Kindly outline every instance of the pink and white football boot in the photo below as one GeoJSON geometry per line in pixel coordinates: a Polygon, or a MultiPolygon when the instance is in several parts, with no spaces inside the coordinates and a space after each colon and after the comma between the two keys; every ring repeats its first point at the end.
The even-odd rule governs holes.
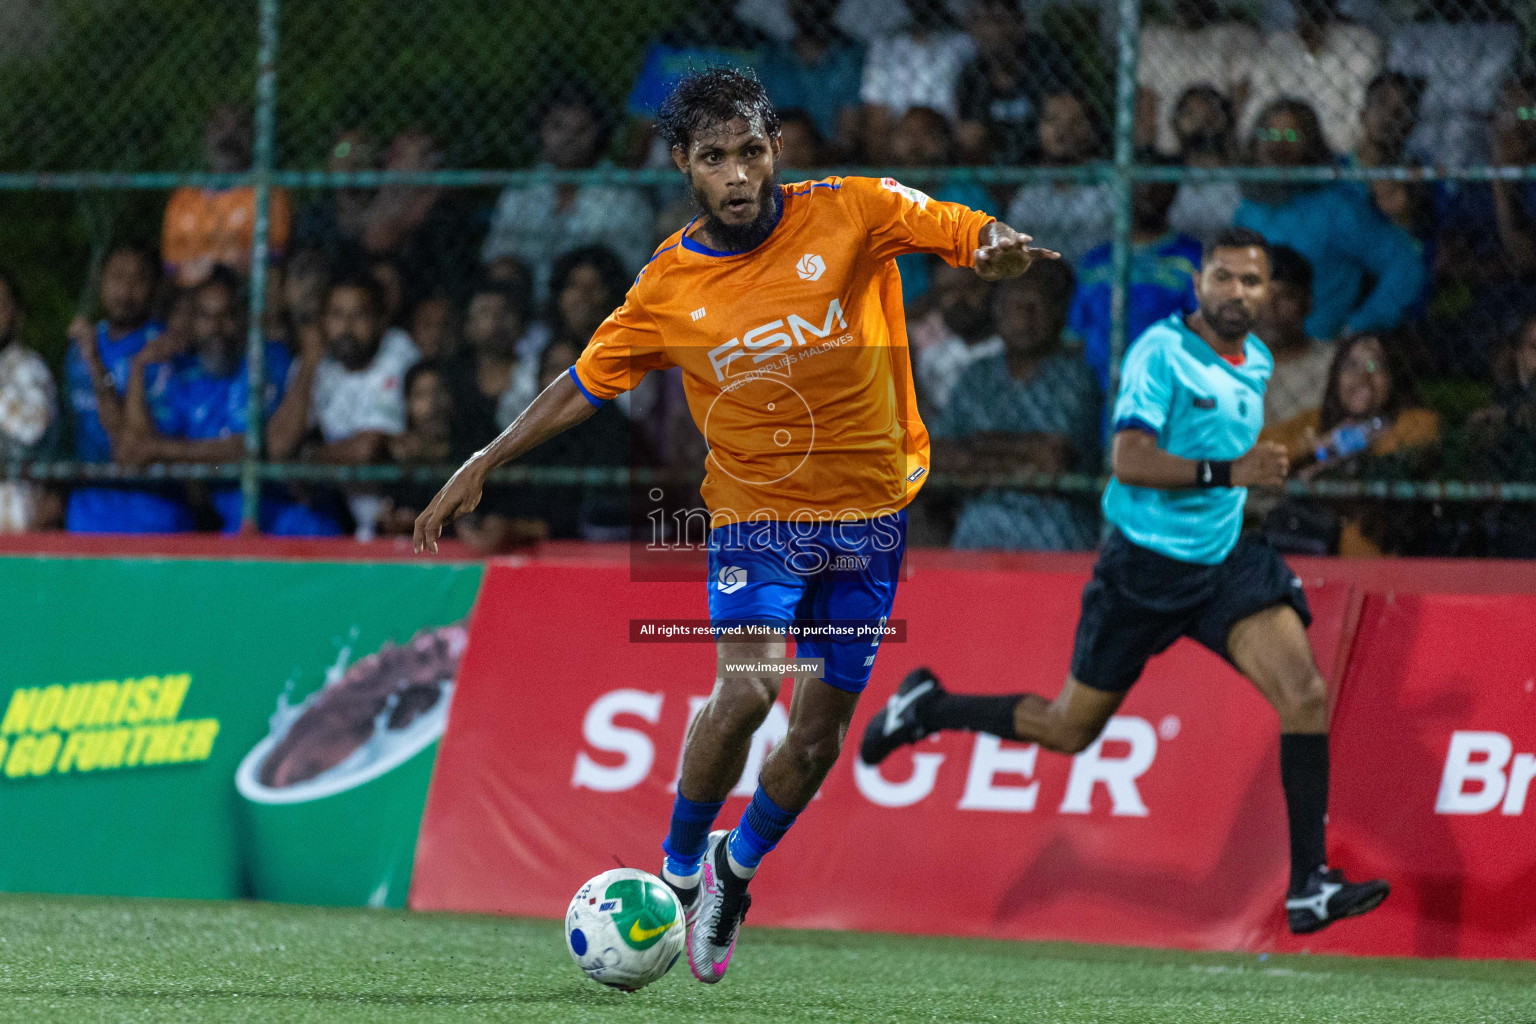
{"type": "Polygon", "coordinates": [[[748,881],[737,877],[728,866],[726,852],[727,830],[711,832],[702,865],[702,881],[698,896],[689,910],[687,919],[689,927],[687,948],[690,970],[699,981],[710,984],[718,983],[724,976],[729,965],[742,923],[751,904],[751,897],[747,890],[748,881]]]}

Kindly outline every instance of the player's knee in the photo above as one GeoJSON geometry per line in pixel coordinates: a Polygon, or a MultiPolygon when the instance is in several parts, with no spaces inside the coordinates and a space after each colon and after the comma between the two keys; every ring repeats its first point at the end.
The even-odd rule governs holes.
{"type": "Polygon", "coordinates": [[[829,773],[840,755],[842,737],[839,730],[818,728],[792,729],[784,741],[785,753],[789,758],[796,774],[805,779],[822,779],[829,773]]]}
{"type": "Polygon", "coordinates": [[[1103,728],[1103,723],[1076,721],[1063,716],[1054,707],[1047,721],[1047,727],[1039,742],[1041,746],[1053,752],[1070,755],[1074,755],[1083,751],[1097,739],[1103,728]]]}
{"type": "Polygon", "coordinates": [[[1285,682],[1279,709],[1283,727],[1294,730],[1313,731],[1327,724],[1328,694],[1326,683],[1315,670],[1304,673],[1298,673],[1296,678],[1285,682]]]}
{"type": "Polygon", "coordinates": [[[776,688],[765,679],[745,677],[734,677],[711,698],[710,721],[722,733],[733,736],[750,735],[764,722],[777,697],[776,688]]]}
{"type": "Polygon", "coordinates": [[[1043,744],[1055,752],[1070,755],[1074,755],[1083,751],[1097,739],[1102,728],[1069,723],[1062,723],[1051,730],[1048,743],[1043,744]]]}

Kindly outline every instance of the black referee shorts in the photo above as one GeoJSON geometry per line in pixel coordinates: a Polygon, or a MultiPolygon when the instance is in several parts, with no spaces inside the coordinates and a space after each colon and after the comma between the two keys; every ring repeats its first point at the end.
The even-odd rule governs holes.
{"type": "Polygon", "coordinates": [[[1311,614],[1300,582],[1276,551],[1260,538],[1242,538],[1223,562],[1211,566],[1178,561],[1130,542],[1115,529],[1101,546],[1092,579],[1084,589],[1071,666],[1073,678],[1096,689],[1120,693],[1132,687],[1149,659],[1185,635],[1232,663],[1226,640],[1234,624],[1267,607],[1286,603],[1295,609],[1304,625],[1311,625],[1311,614]]]}

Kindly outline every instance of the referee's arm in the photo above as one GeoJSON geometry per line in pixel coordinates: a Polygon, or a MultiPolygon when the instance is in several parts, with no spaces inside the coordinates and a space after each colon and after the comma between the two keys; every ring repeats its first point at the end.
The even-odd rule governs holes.
{"type": "Polygon", "coordinates": [[[1127,428],[1116,432],[1113,439],[1112,471],[1116,479],[1125,485],[1155,489],[1178,490],[1215,486],[1278,487],[1284,483],[1290,466],[1287,451],[1282,444],[1262,440],[1237,460],[1229,462],[1189,459],[1174,455],[1159,447],[1155,436],[1141,429],[1127,428]]]}

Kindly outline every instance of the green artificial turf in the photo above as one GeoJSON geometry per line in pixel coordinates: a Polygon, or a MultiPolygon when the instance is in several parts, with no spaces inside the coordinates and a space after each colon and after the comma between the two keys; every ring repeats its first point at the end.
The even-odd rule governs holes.
{"type": "Polygon", "coordinates": [[[725,982],[712,988],[696,983],[684,965],[638,995],[613,992],[585,979],[568,958],[557,922],[250,904],[0,895],[0,1021],[177,1021],[386,1022],[390,1021],[857,1022],[973,1021],[1228,1024],[1235,1022],[1536,1023],[1536,964],[1196,954],[1118,948],[747,929],[725,982]]]}

